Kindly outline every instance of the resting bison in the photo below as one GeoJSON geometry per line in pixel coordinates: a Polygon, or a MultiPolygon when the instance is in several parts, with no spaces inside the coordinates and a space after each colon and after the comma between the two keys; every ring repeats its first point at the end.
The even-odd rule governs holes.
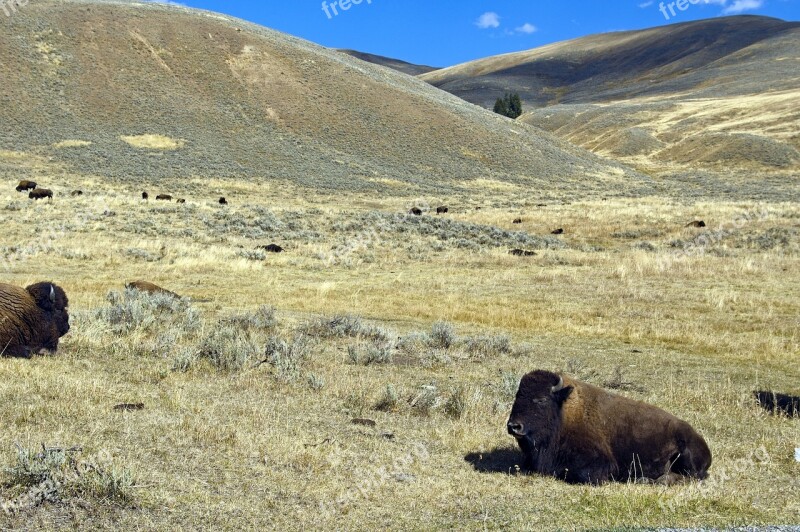
{"type": "Polygon", "coordinates": [[[571,483],[599,484],[611,480],[649,479],[668,484],[685,477],[705,478],[711,462],[711,453],[705,441],[689,424],[654,406],[610,393],[591,385],[547,371],[538,370],[529,373],[522,378],[507,426],[508,432],[515,437],[525,456],[525,465],[529,470],[559,478],[571,483]]]}
{"type": "Polygon", "coordinates": [[[760,406],[771,413],[777,413],[782,412],[789,416],[800,416],[800,397],[768,391],[756,391],[752,393],[757,399],[760,406]]]}
{"type": "Polygon", "coordinates": [[[693,221],[687,224],[685,227],[689,227],[702,228],[706,227],[706,225],[704,221],[700,220],[698,221],[693,221]]]}
{"type": "Polygon", "coordinates": [[[35,188],[29,192],[29,198],[36,200],[46,198],[53,199],[53,192],[48,189],[35,188]]]}
{"type": "Polygon", "coordinates": [[[83,191],[81,190],[75,190],[71,192],[70,195],[74,197],[83,195],[83,191]]]}
{"type": "Polygon", "coordinates": [[[449,210],[447,206],[438,206],[436,210],[436,214],[444,214],[449,212],[449,210]]]}
{"type": "Polygon", "coordinates": [[[559,228],[552,231],[551,230],[551,234],[556,235],[560,235],[564,233],[564,229],[563,228],[559,228]]]}
{"type": "Polygon", "coordinates": [[[142,194],[142,199],[144,200],[148,200],[149,196],[147,192],[145,191],[143,191],[142,194]]]}
{"type": "Polygon", "coordinates": [[[31,285],[24,289],[10,284],[0,283],[0,353],[4,356],[29,358],[43,350],[56,351],[59,343],[59,338],[69,331],[68,299],[63,289],[51,283],[42,282],[31,285]]]}
{"type": "Polygon", "coordinates": [[[176,203],[181,204],[186,203],[186,200],[184,198],[180,198],[176,200],[176,203]]]}
{"type": "Polygon", "coordinates": [[[514,224],[520,224],[522,223],[522,219],[520,218],[516,218],[511,222],[514,224]]]}
{"type": "Polygon", "coordinates": [[[218,201],[219,204],[222,205],[227,205],[228,203],[225,197],[220,197],[218,201]]]}
{"type": "Polygon", "coordinates": [[[274,244],[271,244],[267,245],[263,245],[257,246],[256,250],[257,249],[259,249],[264,250],[268,252],[279,253],[285,251],[283,250],[285,249],[278,245],[274,244]]]}
{"type": "Polygon", "coordinates": [[[16,188],[16,191],[19,192],[36,189],[37,185],[35,182],[27,180],[23,180],[21,181],[20,181],[16,188]]]}
{"type": "Polygon", "coordinates": [[[181,297],[175,293],[165,289],[153,283],[146,281],[134,281],[132,282],[126,283],[126,289],[135,290],[152,294],[160,294],[169,295],[177,298],[181,297]]]}
{"type": "Polygon", "coordinates": [[[422,210],[416,207],[414,207],[409,210],[409,214],[411,214],[417,216],[421,216],[422,214],[422,210]]]}
{"type": "Polygon", "coordinates": [[[167,194],[160,194],[156,196],[156,200],[169,201],[170,201],[173,199],[171,195],[167,194]]]}
{"type": "Polygon", "coordinates": [[[516,248],[514,249],[509,250],[509,254],[517,256],[534,256],[537,254],[533,251],[525,250],[516,248]]]}

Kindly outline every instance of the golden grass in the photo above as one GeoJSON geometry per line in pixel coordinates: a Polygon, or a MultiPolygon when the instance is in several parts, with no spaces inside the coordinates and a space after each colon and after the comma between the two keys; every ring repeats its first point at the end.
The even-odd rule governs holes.
{"type": "Polygon", "coordinates": [[[181,148],[185,145],[185,140],[179,139],[174,139],[166,136],[155,134],[142,134],[144,135],[124,136],[119,137],[124,141],[130,145],[137,148],[159,150],[172,151],[181,148]]]}
{"type": "Polygon", "coordinates": [[[534,258],[511,257],[502,249],[464,250],[447,241],[435,252],[429,238],[410,233],[388,233],[336,263],[325,260],[338,236],[329,227],[364,211],[405,212],[408,199],[355,196],[345,199],[276,184],[245,199],[237,181],[192,182],[188,215],[177,206],[137,200],[137,195],[98,185],[92,195],[78,199],[57,196],[52,204],[30,202],[13,193],[0,193],[0,208],[17,201],[20,210],[5,211],[1,246],[38,245],[9,264],[3,279],[21,285],[48,278],[64,286],[70,298],[74,326],[56,357],[0,361],[1,462],[13,462],[14,444],[82,445],[89,452],[105,450],[137,477],[136,504],[121,507],[94,501],[43,506],[5,519],[8,526],[54,528],[70,521],[86,527],[332,529],[578,529],[632,526],[718,526],[799,522],[797,466],[791,455],[800,442],[799,420],[771,417],[752,405],[750,391],[764,387],[800,393],[800,302],[797,236],[771,249],[754,244],[761,235],[798,230],[796,204],[713,203],[681,204],[660,198],[602,201],[538,207],[498,188],[474,211],[472,195],[443,199],[451,208],[448,219],[546,235],[563,226],[566,250],[540,250],[534,258]],[[512,399],[503,387],[503,373],[518,375],[535,368],[562,370],[602,385],[618,371],[637,388],[620,393],[656,404],[689,421],[706,437],[714,455],[713,474],[727,473],[725,481],[670,487],[614,484],[598,487],[571,486],[546,478],[505,474],[520,459],[503,428],[512,399]],[[147,279],[184,295],[211,301],[198,303],[207,330],[218,316],[267,304],[278,308],[279,334],[289,338],[297,325],[318,314],[357,313],[401,335],[428,329],[438,319],[453,323],[458,336],[509,333],[517,350],[481,360],[456,347],[432,363],[421,351],[391,364],[355,365],[348,362],[348,340],[323,340],[313,348],[302,378],[288,384],[275,378],[269,365],[226,374],[201,361],[185,373],[171,371],[175,353],[147,353],[162,331],[116,335],[93,316],[108,292],[133,279],[147,279]],[[286,242],[280,230],[255,243],[233,227],[218,231],[201,222],[220,212],[253,225],[259,215],[246,202],[268,208],[284,223],[308,220],[325,235],[318,240],[286,242]],[[465,388],[466,405],[462,418],[453,420],[439,405],[430,416],[420,416],[406,402],[426,385],[434,385],[442,402],[459,387],[465,388]],[[733,233],[699,253],[681,257],[668,242],[693,239],[703,231],[683,227],[692,219],[704,219],[711,234],[722,225],[733,233]],[[289,250],[257,261],[242,257],[240,251],[273,240],[289,250]],[[391,383],[402,399],[397,411],[383,413],[372,408],[391,383]],[[146,236],[146,224],[188,230],[187,236],[146,236]],[[114,403],[142,401],[147,406],[141,412],[113,412],[114,403]],[[766,211],[770,214],[735,225],[738,215],[766,211]],[[354,416],[376,420],[376,428],[350,424],[354,416]],[[53,230],[58,238],[41,244],[32,236],[53,230]],[[306,384],[307,372],[325,382],[319,391],[306,384]],[[743,461],[762,447],[769,459],[743,461]],[[232,203],[227,209],[213,203],[222,194],[232,203]]]}

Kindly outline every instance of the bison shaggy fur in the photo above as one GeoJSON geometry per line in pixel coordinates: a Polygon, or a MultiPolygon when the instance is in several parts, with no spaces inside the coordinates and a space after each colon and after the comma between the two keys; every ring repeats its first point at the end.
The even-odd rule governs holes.
{"type": "Polygon", "coordinates": [[[564,233],[564,229],[563,228],[559,228],[552,231],[551,230],[551,234],[556,235],[560,235],[564,233]]]}
{"type": "Polygon", "coordinates": [[[171,195],[167,194],[160,194],[156,196],[156,200],[166,201],[170,201],[174,198],[171,195]]]}
{"type": "Polygon", "coordinates": [[[53,199],[53,192],[48,189],[35,188],[29,192],[29,198],[36,200],[46,198],[53,199]]]}
{"type": "Polygon", "coordinates": [[[449,208],[446,206],[438,206],[436,210],[436,214],[445,214],[449,212],[449,208]]]}
{"type": "Polygon", "coordinates": [[[227,205],[228,203],[225,197],[220,197],[218,201],[219,204],[222,205],[227,205]]]}
{"type": "Polygon", "coordinates": [[[703,228],[707,226],[703,220],[697,220],[695,221],[689,222],[685,227],[703,228]]]}
{"type": "Polygon", "coordinates": [[[753,393],[757,400],[760,406],[769,412],[776,414],[783,413],[789,416],[800,416],[800,397],[786,394],[769,391],[755,391],[753,393]]]}
{"type": "Polygon", "coordinates": [[[33,181],[25,180],[21,180],[17,186],[15,191],[19,192],[36,189],[37,183],[33,181]]]}
{"type": "Polygon", "coordinates": [[[256,249],[260,249],[269,252],[275,253],[279,253],[284,251],[284,248],[276,244],[270,244],[266,245],[262,245],[258,246],[257,247],[256,249]]]}
{"type": "Polygon", "coordinates": [[[70,195],[74,197],[83,195],[83,191],[81,190],[75,190],[71,192],[70,195]]]}
{"type": "Polygon", "coordinates": [[[507,426],[508,432],[515,437],[525,457],[525,465],[529,470],[574,483],[599,484],[608,481],[646,480],[669,484],[688,477],[704,479],[712,460],[711,453],[704,439],[686,422],[654,406],[613,394],[592,385],[547,371],[535,370],[522,378],[507,426]]]}
{"type": "Polygon", "coordinates": [[[421,216],[422,215],[422,211],[420,208],[414,207],[409,210],[409,214],[417,216],[421,216]]]}
{"type": "Polygon", "coordinates": [[[517,248],[516,248],[509,250],[509,254],[517,256],[534,256],[537,254],[533,251],[525,250],[517,248]]]}
{"type": "Polygon", "coordinates": [[[126,283],[126,289],[144,292],[151,294],[162,294],[172,296],[177,298],[181,297],[175,293],[165,289],[151,282],[140,280],[126,283]]]}
{"type": "Polygon", "coordinates": [[[0,353],[4,356],[27,358],[42,351],[57,351],[59,339],[69,331],[68,299],[63,289],[53,283],[41,282],[23,288],[0,282],[0,353]]]}
{"type": "Polygon", "coordinates": [[[141,195],[143,200],[148,200],[149,196],[149,194],[145,191],[143,191],[141,195]]]}

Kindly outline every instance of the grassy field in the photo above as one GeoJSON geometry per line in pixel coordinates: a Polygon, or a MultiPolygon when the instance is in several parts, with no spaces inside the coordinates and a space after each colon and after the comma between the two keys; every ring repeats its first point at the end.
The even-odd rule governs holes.
{"type": "Polygon", "coordinates": [[[55,493],[10,516],[0,513],[0,528],[33,529],[118,527],[152,529],[581,529],[627,527],[800,524],[800,466],[792,457],[800,442],[799,420],[768,416],[751,399],[754,388],[800,393],[800,244],[800,210],[796,203],[709,202],[688,204],[658,197],[573,203],[540,198],[510,184],[445,198],[334,196],[273,182],[251,196],[238,181],[189,181],[170,191],[188,203],[141,202],[140,191],[75,178],[50,202],[33,203],[3,182],[1,195],[3,280],[21,285],[51,279],[68,291],[73,326],[56,356],[26,360],[0,359],[0,452],[2,501],[21,497],[49,475],[63,480],[55,493]],[[626,484],[584,487],[516,473],[521,457],[504,427],[520,375],[535,368],[557,370],[659,406],[692,423],[707,440],[715,457],[709,481],[672,487],[626,484]],[[182,301],[124,293],[125,281],[146,278],[190,299],[182,301]],[[450,206],[448,215],[405,216],[411,204],[450,206]],[[272,255],[253,248],[275,242],[287,252],[272,255]],[[533,257],[510,256],[509,248],[535,249],[533,257]],[[117,403],[141,403],[143,410],[115,411],[117,403]],[[68,198],[70,188],[84,188],[84,197],[68,198]],[[683,227],[702,218],[705,230],[683,227]],[[223,194],[231,204],[225,208],[214,201],[223,194]]]}

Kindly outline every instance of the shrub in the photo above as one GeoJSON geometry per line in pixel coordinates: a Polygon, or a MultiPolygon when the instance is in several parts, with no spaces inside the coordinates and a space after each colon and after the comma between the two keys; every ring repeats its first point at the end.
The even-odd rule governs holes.
{"type": "Polygon", "coordinates": [[[128,333],[135,330],[149,331],[157,328],[161,330],[168,328],[174,329],[181,333],[192,333],[198,331],[202,324],[199,311],[190,305],[189,301],[166,294],[151,294],[135,290],[126,290],[122,293],[115,291],[109,292],[107,299],[109,306],[97,310],[95,318],[111,326],[112,331],[116,333],[128,333]]]}
{"type": "Polygon", "coordinates": [[[453,390],[452,390],[444,404],[444,412],[450,417],[454,419],[461,419],[466,413],[469,401],[467,387],[460,385],[453,390]]]}
{"type": "Polygon", "coordinates": [[[376,403],[374,407],[376,410],[386,412],[393,412],[398,410],[400,406],[400,397],[395,388],[391,383],[385,389],[382,395],[376,403]]]}
{"type": "Polygon", "coordinates": [[[464,350],[470,355],[479,358],[484,358],[512,353],[512,344],[509,336],[504,334],[499,335],[491,335],[475,337],[469,337],[464,340],[463,345],[464,350]]]}
{"type": "Polygon", "coordinates": [[[456,337],[453,326],[447,322],[440,321],[433,324],[430,332],[428,335],[428,343],[430,347],[442,349],[448,349],[456,342],[456,337]]]}
{"type": "Polygon", "coordinates": [[[269,364],[273,367],[274,374],[278,379],[287,382],[297,379],[301,374],[303,365],[310,355],[310,340],[308,336],[300,334],[296,334],[290,343],[276,336],[270,337],[265,348],[265,352],[266,358],[262,361],[269,364]]]}
{"type": "Polygon", "coordinates": [[[261,351],[247,331],[220,322],[202,339],[199,356],[207,359],[218,369],[224,371],[239,371],[259,356],[261,351]]]}
{"type": "Polygon", "coordinates": [[[429,416],[439,403],[439,398],[437,389],[435,385],[426,385],[421,387],[420,391],[410,399],[409,403],[415,413],[424,416],[429,416]]]}

